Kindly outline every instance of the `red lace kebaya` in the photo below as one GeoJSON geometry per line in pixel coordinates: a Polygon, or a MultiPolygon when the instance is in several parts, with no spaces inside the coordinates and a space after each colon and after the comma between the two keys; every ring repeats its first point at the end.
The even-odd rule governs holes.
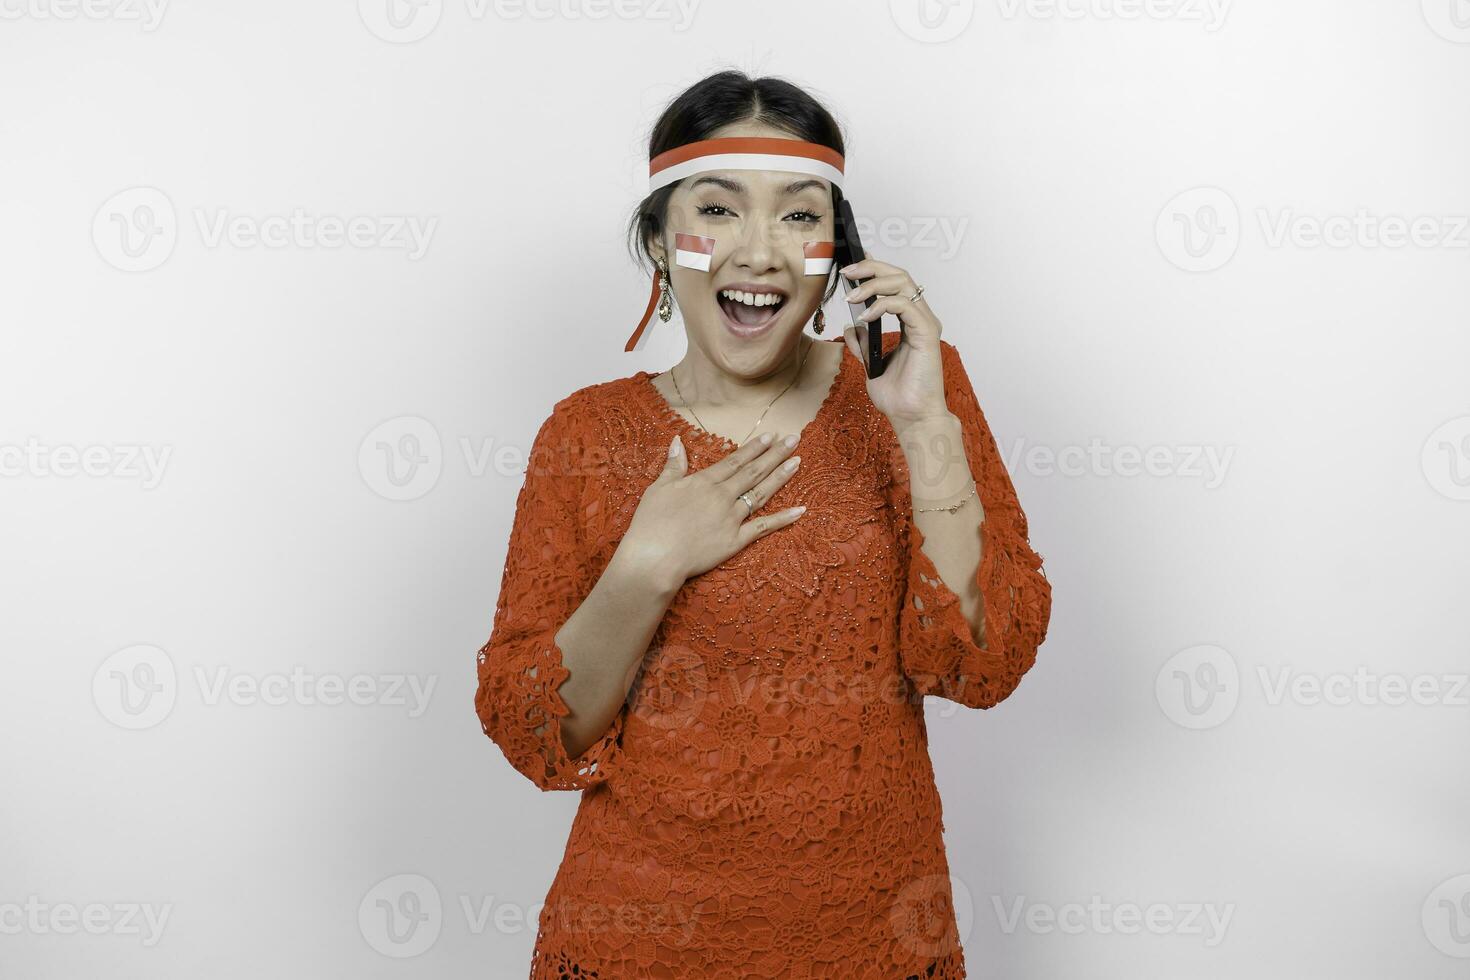
{"type": "Polygon", "coordinates": [[[740,978],[960,978],[966,975],[952,904],[941,807],[928,752],[923,695],[987,709],[1009,696],[1034,661],[1050,620],[1051,588],[1028,541],[1027,521],[955,347],[941,341],[947,404],[962,423],[965,448],[984,511],[978,581],[983,597],[985,645],[976,643],[956,596],[921,549],[923,533],[913,524],[907,464],[892,427],[868,399],[861,362],[848,353],[814,420],[801,432],[801,467],[766,505],[770,512],[805,503],[805,515],[686,582],[668,609],[626,702],[605,734],[578,759],[568,758],[558,729],[568,710],[557,689],[569,675],[554,638],[609,562],[644,491],[663,467],[673,434],[682,436],[692,473],[725,457],[737,444],[694,426],[673,410],[645,372],[584,388],[558,402],[537,433],[514,520],[491,636],[479,653],[476,708],[483,727],[515,768],[543,790],[584,790],[562,861],[540,916],[531,980],[736,980],[740,978]]]}

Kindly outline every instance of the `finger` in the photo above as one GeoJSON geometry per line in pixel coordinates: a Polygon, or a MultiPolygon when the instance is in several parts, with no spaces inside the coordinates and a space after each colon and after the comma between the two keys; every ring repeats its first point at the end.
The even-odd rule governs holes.
{"type": "Polygon", "coordinates": [[[856,319],[863,323],[871,323],[881,315],[892,314],[898,316],[909,326],[921,326],[938,325],[929,311],[920,307],[906,296],[882,296],[875,301],[856,319]]]}
{"type": "Polygon", "coordinates": [[[738,465],[721,483],[729,484],[727,488],[732,495],[741,492],[754,485],[779,465],[794,449],[794,445],[786,445],[787,436],[774,439],[762,453],[753,458],[738,465]]]}
{"type": "Polygon", "coordinates": [[[866,279],[872,277],[905,272],[900,267],[869,257],[839,269],[840,274],[851,279],[866,279]]]}
{"type": "Polygon", "coordinates": [[[742,549],[755,540],[795,522],[805,510],[805,506],[797,506],[772,514],[755,516],[742,524],[737,535],[737,550],[742,549]]]}
{"type": "Polygon", "coordinates": [[[910,295],[917,289],[905,273],[879,276],[866,280],[844,296],[848,303],[862,302],[873,295],[910,295]]]}
{"type": "Polygon", "coordinates": [[[856,328],[850,324],[844,327],[844,341],[849,351],[861,361],[864,357],[863,350],[861,346],[856,328]]]}
{"type": "MultiPolygon", "coordinates": [[[[751,503],[750,511],[752,514],[760,510],[763,505],[772,498],[781,487],[792,478],[800,465],[800,455],[794,455],[787,459],[746,491],[744,495],[751,503]]],[[[744,503],[737,496],[735,505],[741,508],[744,515],[744,503]]]]}
{"type": "Polygon", "coordinates": [[[748,440],[723,458],[699,472],[714,482],[722,482],[730,478],[741,466],[765,452],[773,440],[771,433],[764,433],[748,440]]]}
{"type": "Polygon", "coordinates": [[[676,433],[668,448],[667,458],[658,478],[660,480],[668,480],[680,478],[686,474],[688,462],[680,436],[676,433]]]}

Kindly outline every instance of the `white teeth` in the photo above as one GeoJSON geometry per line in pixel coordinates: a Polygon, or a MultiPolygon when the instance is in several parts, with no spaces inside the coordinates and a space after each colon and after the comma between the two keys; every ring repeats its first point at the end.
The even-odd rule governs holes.
{"type": "Polygon", "coordinates": [[[778,294],[770,293],[756,293],[726,289],[720,292],[722,297],[751,306],[760,307],[776,305],[782,301],[782,297],[778,294]]]}

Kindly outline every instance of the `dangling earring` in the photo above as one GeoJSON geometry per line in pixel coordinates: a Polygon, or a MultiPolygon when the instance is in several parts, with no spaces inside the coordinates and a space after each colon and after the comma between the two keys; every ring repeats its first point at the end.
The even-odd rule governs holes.
{"type": "Polygon", "coordinates": [[[666,323],[671,319],[673,313],[671,295],[671,289],[666,261],[661,258],[658,260],[659,276],[658,284],[661,294],[657,310],[659,318],[666,323]]]}
{"type": "Polygon", "coordinates": [[[823,309],[819,307],[813,318],[813,328],[815,333],[819,335],[823,333],[825,325],[825,313],[823,309]]]}

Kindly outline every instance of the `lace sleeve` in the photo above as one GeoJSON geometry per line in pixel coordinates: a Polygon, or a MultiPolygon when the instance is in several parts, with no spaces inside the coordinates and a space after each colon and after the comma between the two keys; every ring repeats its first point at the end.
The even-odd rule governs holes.
{"type": "Polygon", "coordinates": [[[985,513],[980,527],[981,559],[976,573],[983,606],[982,644],[977,644],[954,591],[944,583],[930,558],[923,551],[924,532],[913,522],[908,469],[902,452],[895,450],[901,551],[908,572],[899,625],[899,657],[903,671],[920,694],[940,696],[968,707],[989,708],[1007,698],[1034,663],[1037,649],[1045,638],[1051,610],[1051,588],[1042,568],[1042,558],[1029,546],[1027,521],[956,348],[941,340],[947,406],[962,422],[965,450],[985,513]]]}
{"type": "Polygon", "coordinates": [[[478,654],[478,686],[474,702],[485,733],[498,744],[512,766],[543,790],[582,790],[605,780],[617,765],[626,704],[603,735],[578,758],[570,758],[560,736],[560,719],[570,712],[558,689],[570,675],[554,637],[597,581],[583,536],[583,490],[588,482],[588,457],[581,444],[586,437],[563,400],[542,425],[534,440],[525,478],[518,498],[491,635],[478,654]]]}

